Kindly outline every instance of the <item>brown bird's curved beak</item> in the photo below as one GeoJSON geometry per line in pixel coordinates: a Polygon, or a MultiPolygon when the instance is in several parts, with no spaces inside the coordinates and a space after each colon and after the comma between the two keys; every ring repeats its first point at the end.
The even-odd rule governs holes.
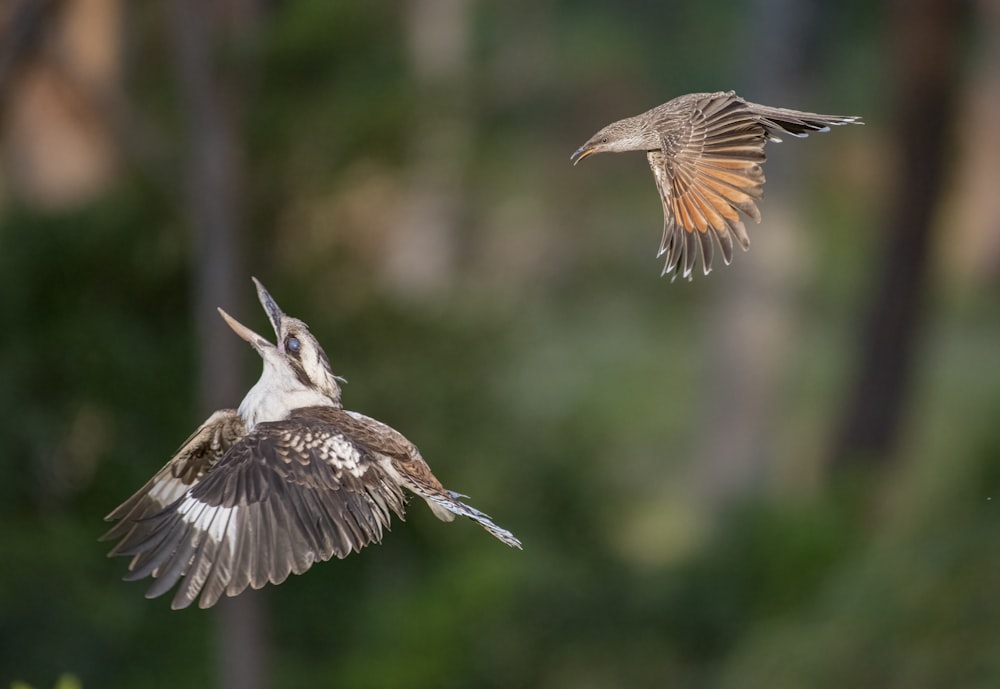
{"type": "Polygon", "coordinates": [[[595,147],[589,144],[585,144],[574,152],[571,156],[570,161],[575,165],[585,158],[597,152],[595,147]]]}

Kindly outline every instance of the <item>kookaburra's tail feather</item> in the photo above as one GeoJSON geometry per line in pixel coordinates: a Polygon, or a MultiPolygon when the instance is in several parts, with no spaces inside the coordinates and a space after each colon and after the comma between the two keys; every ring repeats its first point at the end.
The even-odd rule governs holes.
{"type": "Polygon", "coordinates": [[[475,521],[491,534],[509,546],[522,549],[522,544],[512,533],[493,522],[490,516],[470,506],[458,499],[459,494],[449,491],[448,495],[436,494],[425,494],[421,495],[427,502],[434,514],[444,521],[452,521],[455,515],[465,516],[475,521]]]}

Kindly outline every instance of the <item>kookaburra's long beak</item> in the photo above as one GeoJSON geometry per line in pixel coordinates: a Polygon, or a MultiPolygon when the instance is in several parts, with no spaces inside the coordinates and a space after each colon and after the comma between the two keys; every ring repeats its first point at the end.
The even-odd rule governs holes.
{"type": "MultiPolygon", "coordinates": [[[[218,311],[226,322],[234,331],[238,335],[254,347],[259,353],[263,354],[265,350],[276,348],[268,340],[239,322],[220,307],[218,311]]],[[[259,300],[264,309],[275,332],[276,336],[280,338],[280,327],[284,314],[263,285],[254,276],[253,281],[256,286],[259,300]]]]}
{"type": "Polygon", "coordinates": [[[575,165],[583,159],[596,152],[596,147],[592,146],[588,143],[576,150],[571,156],[571,162],[575,165]]]}
{"type": "Polygon", "coordinates": [[[267,349],[274,349],[274,345],[265,338],[245,326],[227,313],[219,306],[218,310],[220,314],[226,322],[237,335],[246,341],[262,356],[267,349]]]}
{"type": "Polygon", "coordinates": [[[260,281],[255,277],[251,277],[256,287],[259,300],[265,311],[271,324],[277,338],[281,338],[280,330],[281,322],[286,316],[260,281]]]}

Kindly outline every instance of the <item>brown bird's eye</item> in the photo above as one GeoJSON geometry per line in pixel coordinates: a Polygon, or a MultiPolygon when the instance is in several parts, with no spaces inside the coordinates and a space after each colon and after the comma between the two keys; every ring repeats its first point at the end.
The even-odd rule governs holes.
{"type": "Polygon", "coordinates": [[[603,137],[602,139],[602,143],[608,143],[608,139],[607,137],[603,137]]]}
{"type": "Polygon", "coordinates": [[[287,351],[294,354],[299,354],[301,347],[300,341],[295,336],[291,336],[286,339],[285,347],[287,351]]]}

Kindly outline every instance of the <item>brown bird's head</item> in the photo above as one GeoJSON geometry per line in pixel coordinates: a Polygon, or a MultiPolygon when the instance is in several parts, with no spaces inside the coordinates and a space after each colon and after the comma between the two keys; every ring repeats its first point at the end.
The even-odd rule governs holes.
{"type": "Polygon", "coordinates": [[[653,150],[661,147],[658,135],[639,117],[630,117],[610,124],[600,130],[595,134],[582,146],[572,154],[571,159],[574,165],[585,158],[593,154],[607,152],[618,152],[640,150],[653,150]]]}
{"type": "Polygon", "coordinates": [[[276,334],[276,344],[271,344],[268,340],[237,321],[220,308],[219,312],[230,327],[260,354],[264,364],[261,378],[247,394],[238,411],[250,430],[259,422],[282,420],[294,409],[310,406],[341,406],[341,391],[338,381],[344,381],[332,373],[327,356],[304,322],[286,315],[259,281],[253,278],[260,301],[276,334]]]}

